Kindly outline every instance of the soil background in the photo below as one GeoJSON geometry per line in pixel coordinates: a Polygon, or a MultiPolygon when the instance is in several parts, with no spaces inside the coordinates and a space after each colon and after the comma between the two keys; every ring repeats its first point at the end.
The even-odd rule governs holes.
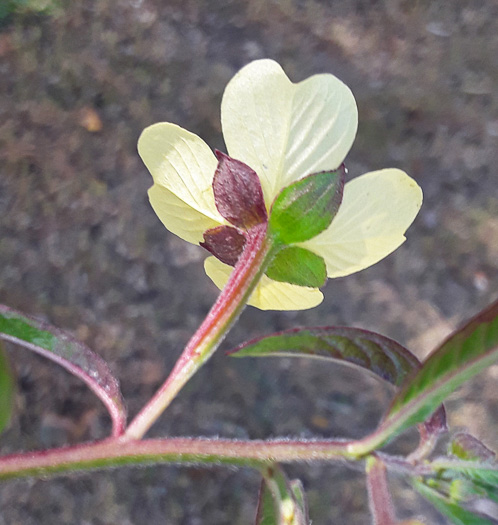
{"type": "MultiPolygon", "coordinates": [[[[498,176],[498,5],[495,0],[267,0],[243,1],[88,0],[68,2],[44,15],[16,14],[0,26],[0,301],[72,332],[106,359],[119,379],[132,417],[156,389],[218,294],[202,270],[203,250],[185,243],[165,230],[151,209],[145,193],[152,181],[135,150],[141,129],[159,120],[178,123],[223,151],[219,111],[224,86],[238,69],[253,59],[268,57],[278,60],[294,82],[320,72],[332,72],[351,87],[359,106],[359,132],[347,162],[350,178],[383,167],[399,166],[417,180],[425,194],[424,205],[401,248],[377,265],[358,274],[327,282],[324,304],[307,312],[261,312],[249,307],[212,361],[192,380],[149,435],[197,435],[241,438],[362,436],[374,429],[391,396],[377,381],[346,368],[297,359],[231,360],[224,352],[247,338],[295,326],[340,324],[369,328],[396,339],[423,357],[456,326],[496,298],[498,287],[498,176]]],[[[83,524],[107,525],[156,524],[253,524],[259,477],[249,470],[163,466],[80,474],[46,480],[13,481],[0,485],[0,525],[83,524]]],[[[18,381],[15,416],[0,440],[2,453],[66,445],[107,436],[110,426],[104,409],[80,381],[34,355],[9,345],[18,381]]],[[[340,465],[311,464],[286,469],[302,479],[307,491],[313,524],[368,524],[369,519],[363,474],[340,465]]],[[[450,424],[467,428],[498,449],[498,370],[495,366],[458,390],[447,404],[450,424]]],[[[400,519],[422,515],[429,524],[447,523],[402,481],[391,480],[400,519]]],[[[416,445],[416,435],[406,434],[391,449],[404,453],[416,445]]]]}

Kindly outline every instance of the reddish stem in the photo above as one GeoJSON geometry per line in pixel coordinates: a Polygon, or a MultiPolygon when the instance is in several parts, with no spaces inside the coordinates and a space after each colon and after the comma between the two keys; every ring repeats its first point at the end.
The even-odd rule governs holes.
{"type": "Polygon", "coordinates": [[[396,525],[397,521],[394,508],[389,490],[387,479],[386,468],[385,463],[376,457],[372,456],[367,459],[366,473],[367,471],[367,485],[369,500],[369,505],[373,518],[374,525],[396,525]]]}
{"type": "Polygon", "coordinates": [[[24,477],[43,476],[71,471],[98,469],[114,466],[168,463],[227,464],[260,468],[264,465],[276,462],[291,462],[348,459],[352,459],[347,452],[347,441],[330,440],[314,441],[299,440],[293,441],[286,439],[271,441],[236,441],[224,439],[184,438],[137,440],[127,440],[122,438],[110,438],[99,442],[52,450],[14,454],[0,458],[0,479],[24,477]]]}
{"type": "Polygon", "coordinates": [[[254,226],[248,233],[246,245],[227,283],[212,308],[199,328],[188,343],[169,376],[156,393],[130,424],[124,435],[129,439],[139,439],[145,434],[185,384],[193,375],[211,356],[242,311],[247,301],[258,282],[265,269],[270,256],[271,244],[267,239],[267,223],[254,226]]]}

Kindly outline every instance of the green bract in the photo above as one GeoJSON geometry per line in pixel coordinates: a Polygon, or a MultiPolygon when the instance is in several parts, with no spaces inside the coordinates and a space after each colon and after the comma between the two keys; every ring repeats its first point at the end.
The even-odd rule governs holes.
{"type": "Polygon", "coordinates": [[[269,278],[274,280],[294,284],[300,286],[305,286],[318,288],[324,285],[327,277],[325,261],[317,255],[303,248],[294,246],[290,246],[281,249],[275,256],[266,273],[269,278]]]}
{"type": "Polygon", "coordinates": [[[272,206],[269,222],[270,232],[281,242],[288,244],[307,241],[315,237],[329,227],[339,208],[342,197],[344,181],[344,168],[335,171],[318,173],[306,177],[283,189],[276,198],[272,206]]]}

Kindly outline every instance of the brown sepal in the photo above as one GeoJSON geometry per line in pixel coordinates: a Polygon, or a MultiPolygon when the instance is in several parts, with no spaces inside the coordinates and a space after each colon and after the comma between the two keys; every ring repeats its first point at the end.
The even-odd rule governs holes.
{"type": "Polygon", "coordinates": [[[235,265],[245,246],[246,240],[243,234],[235,228],[228,226],[220,226],[207,230],[204,234],[204,242],[198,243],[222,262],[231,266],[235,265]]]}
{"type": "Polygon", "coordinates": [[[259,178],[255,171],[244,163],[216,150],[215,154],[218,159],[218,163],[213,180],[213,189],[216,207],[221,215],[234,226],[247,230],[256,225],[267,222],[267,214],[262,189],[259,178]]]}

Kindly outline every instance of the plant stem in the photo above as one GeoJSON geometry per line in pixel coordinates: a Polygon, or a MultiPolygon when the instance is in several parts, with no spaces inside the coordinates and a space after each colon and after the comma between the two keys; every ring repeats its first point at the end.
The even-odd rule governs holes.
{"type": "Polygon", "coordinates": [[[154,439],[133,441],[121,438],[112,438],[99,442],[52,450],[14,454],[0,458],[0,479],[44,476],[69,472],[90,470],[129,465],[142,465],[168,463],[205,464],[226,464],[259,468],[279,462],[325,461],[353,459],[347,452],[347,441],[331,440],[314,441],[308,440],[240,441],[222,439],[188,438],[154,439]]]}
{"type": "Polygon", "coordinates": [[[169,376],[151,399],[130,424],[124,435],[128,439],[141,439],[186,383],[203,364],[210,358],[240,314],[252,292],[262,276],[271,257],[272,244],[267,237],[267,224],[260,224],[249,230],[246,245],[227,283],[203,322],[188,343],[169,376]]]}
{"type": "Polygon", "coordinates": [[[397,521],[387,481],[386,466],[381,460],[374,456],[370,456],[367,460],[366,466],[367,480],[367,485],[369,500],[369,505],[373,520],[373,525],[396,525],[397,521]]]}

